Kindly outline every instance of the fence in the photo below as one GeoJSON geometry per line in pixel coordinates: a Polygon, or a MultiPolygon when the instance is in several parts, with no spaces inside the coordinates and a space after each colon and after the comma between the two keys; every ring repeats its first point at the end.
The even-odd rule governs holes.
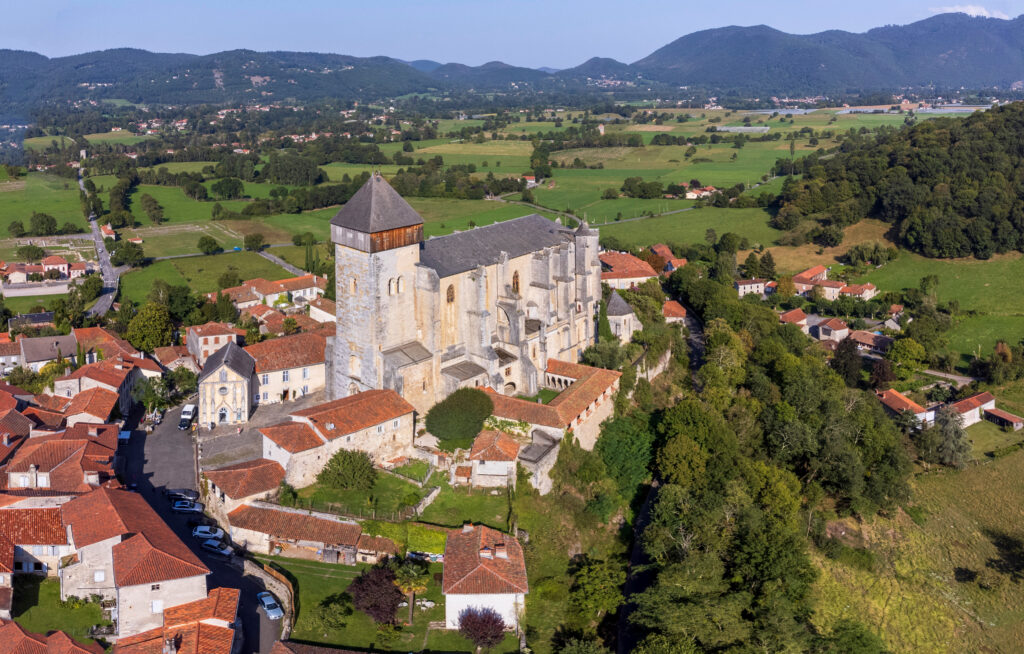
{"type": "Polygon", "coordinates": [[[244,573],[258,577],[264,581],[264,585],[280,599],[285,614],[282,623],[281,640],[287,639],[294,624],[295,609],[294,605],[295,597],[294,587],[289,579],[270,564],[245,558],[243,566],[244,573]]]}

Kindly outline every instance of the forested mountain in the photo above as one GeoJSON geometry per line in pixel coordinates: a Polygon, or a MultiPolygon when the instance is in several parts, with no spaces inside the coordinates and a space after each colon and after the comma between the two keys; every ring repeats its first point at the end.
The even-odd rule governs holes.
{"type": "Polygon", "coordinates": [[[144,103],[235,103],[249,99],[310,101],[328,98],[365,101],[427,91],[579,91],[601,77],[629,81],[643,80],[646,86],[669,92],[681,85],[713,90],[759,93],[824,93],[924,87],[980,89],[993,86],[1005,89],[1024,78],[1024,16],[1013,20],[973,18],[963,14],[944,14],[905,26],[888,26],[857,34],[833,30],[811,35],[791,35],[764,26],[711,29],[684,36],[631,65],[596,56],[575,67],[559,71],[519,67],[495,61],[479,66],[421,60],[406,62],[384,56],[365,58],[334,54],[235,50],[201,56],[118,49],[50,59],[32,52],[0,50],[0,115],[25,115],[41,103],[85,99],[121,98],[144,103]]]}
{"type": "Polygon", "coordinates": [[[820,223],[819,233],[842,236],[840,229],[865,217],[876,217],[894,224],[901,245],[931,257],[989,256],[1000,251],[1024,250],[1024,198],[1020,191],[1024,182],[1024,103],[1013,103],[962,119],[944,118],[930,120],[902,130],[882,130],[875,137],[853,137],[843,142],[842,151],[833,156],[821,157],[814,155],[793,164],[781,159],[775,169],[805,173],[803,178],[787,180],[780,197],[781,208],[773,220],[778,228],[800,231],[803,220],[811,219],[820,223]]]}

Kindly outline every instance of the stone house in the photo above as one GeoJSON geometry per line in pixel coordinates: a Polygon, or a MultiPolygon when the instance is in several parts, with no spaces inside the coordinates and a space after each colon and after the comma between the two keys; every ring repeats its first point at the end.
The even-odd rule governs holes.
{"type": "Polygon", "coordinates": [[[136,363],[144,361],[154,367],[157,374],[161,372],[158,366],[152,361],[121,356],[83,365],[54,381],[54,394],[72,398],[85,391],[94,388],[102,388],[118,395],[118,407],[122,415],[128,415],[134,402],[132,395],[136,382],[144,377],[142,370],[136,363]]]}
{"type": "Polygon", "coordinates": [[[685,324],[685,320],[687,315],[686,310],[678,301],[672,300],[668,300],[663,304],[662,313],[667,324],[685,324]]]}
{"type": "Polygon", "coordinates": [[[378,536],[370,536],[362,533],[359,537],[357,547],[357,562],[374,565],[383,560],[400,554],[399,548],[391,539],[378,536]]]}
{"type": "Polygon", "coordinates": [[[602,283],[607,283],[612,289],[630,289],[636,287],[650,279],[654,279],[659,276],[649,263],[631,254],[624,252],[608,252],[600,253],[599,258],[602,268],[600,278],[602,283]]]}
{"type": "Polygon", "coordinates": [[[779,319],[782,324],[794,324],[805,334],[809,334],[810,329],[808,323],[806,314],[800,307],[780,314],[779,319]]]}
{"type": "Polygon", "coordinates": [[[285,482],[297,487],[308,486],[335,453],[343,449],[367,452],[377,465],[400,456],[408,456],[412,450],[415,425],[415,409],[395,392],[388,390],[369,391],[291,413],[291,421],[259,429],[263,437],[263,458],[275,461],[285,469],[285,482]]]}
{"type": "Polygon", "coordinates": [[[519,453],[519,443],[509,435],[503,432],[492,430],[483,430],[474,440],[469,457],[472,466],[470,485],[477,487],[516,487],[516,463],[519,453]]]}
{"type": "Polygon", "coordinates": [[[113,654],[170,654],[169,647],[177,654],[233,654],[241,644],[241,625],[238,618],[239,590],[232,588],[214,588],[205,598],[165,609],[163,615],[163,626],[120,639],[114,645],[113,654]]]}
{"type": "Polygon", "coordinates": [[[526,567],[521,545],[514,537],[482,525],[467,524],[462,529],[449,531],[445,548],[442,590],[445,597],[445,628],[458,630],[460,614],[467,609],[492,609],[502,617],[507,629],[514,629],[518,627],[520,613],[525,610],[525,595],[529,592],[526,567]]]}
{"type": "Polygon", "coordinates": [[[230,534],[233,542],[249,551],[351,565],[355,565],[361,526],[357,523],[340,519],[334,515],[284,507],[274,504],[256,501],[237,507],[228,515],[230,534]]]}
{"type": "Polygon", "coordinates": [[[968,397],[953,403],[950,406],[963,417],[963,426],[966,427],[979,423],[983,420],[985,412],[990,410],[995,409],[995,398],[990,392],[983,392],[968,397]]]}
{"type": "Polygon", "coordinates": [[[20,342],[14,341],[8,341],[6,342],[0,342],[0,372],[7,374],[14,368],[22,365],[21,350],[20,342]]]}
{"type": "Polygon", "coordinates": [[[63,358],[70,362],[75,362],[78,343],[73,333],[68,335],[46,336],[19,339],[18,343],[21,349],[21,364],[36,373],[47,363],[63,358]]]}
{"type": "Polygon", "coordinates": [[[30,632],[17,623],[10,620],[10,615],[5,616],[0,608],[0,653],[5,654],[104,654],[104,647],[98,643],[84,644],[73,639],[63,631],[52,631],[44,635],[30,632]]]}
{"type": "Polygon", "coordinates": [[[318,297],[309,302],[309,317],[321,323],[334,323],[337,319],[335,302],[322,297],[318,297]]]}
{"type": "Polygon", "coordinates": [[[180,367],[184,367],[192,371],[197,375],[201,373],[201,369],[187,347],[179,345],[175,346],[159,347],[154,350],[153,354],[155,359],[165,370],[172,371],[180,367]]]}
{"type": "Polygon", "coordinates": [[[71,596],[86,597],[95,594],[117,601],[117,636],[122,637],[162,627],[165,609],[206,598],[206,576],[211,572],[161,519],[140,494],[103,487],[63,504],[60,511],[75,556],[60,568],[61,599],[71,596]]]}
{"type": "Polygon", "coordinates": [[[634,332],[642,329],[642,325],[631,307],[618,292],[613,290],[609,297],[606,312],[612,332],[617,338],[621,344],[626,344],[631,341],[634,332]]]}
{"type": "Polygon", "coordinates": [[[0,471],[6,479],[5,488],[20,495],[52,496],[58,494],[78,494],[87,493],[115,478],[120,463],[118,453],[118,425],[79,423],[60,433],[23,439],[0,471]]]}
{"type": "Polygon", "coordinates": [[[35,508],[0,508],[0,570],[8,587],[14,586],[11,575],[24,574],[34,574],[46,576],[56,576],[60,567],[60,560],[72,552],[61,518],[61,508],[44,504],[35,508]]]}
{"type": "Polygon", "coordinates": [[[243,348],[254,360],[255,379],[253,398],[254,403],[272,403],[296,399],[324,389],[326,384],[325,338],[317,334],[302,333],[263,341],[243,348]]]}
{"type": "Polygon", "coordinates": [[[743,279],[734,281],[734,287],[737,291],[739,299],[747,295],[756,295],[760,297],[765,296],[766,283],[769,281],[765,279],[743,279]]]}
{"type": "Polygon", "coordinates": [[[189,327],[186,333],[186,346],[200,367],[204,366],[207,359],[222,348],[230,343],[240,345],[244,342],[245,331],[220,322],[210,322],[204,324],[189,327]]]}
{"type": "Polygon", "coordinates": [[[232,340],[207,358],[198,382],[199,405],[198,410],[198,423],[203,426],[212,425],[242,424],[247,422],[251,413],[253,396],[252,388],[255,363],[252,357],[232,340]]]}
{"type": "Polygon", "coordinates": [[[218,468],[202,471],[207,482],[204,498],[207,510],[219,520],[226,520],[228,514],[239,506],[253,500],[267,499],[275,493],[285,476],[285,471],[279,463],[266,459],[257,459],[218,468]]]}
{"type": "Polygon", "coordinates": [[[830,318],[814,325],[818,335],[818,340],[825,341],[831,341],[838,343],[846,339],[849,335],[849,329],[845,322],[837,318],[830,318]]]}

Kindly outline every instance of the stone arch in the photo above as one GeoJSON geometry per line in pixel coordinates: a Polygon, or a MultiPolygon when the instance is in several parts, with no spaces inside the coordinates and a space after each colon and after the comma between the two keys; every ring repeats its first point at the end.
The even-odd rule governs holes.
{"type": "Polygon", "coordinates": [[[516,386],[513,382],[509,382],[504,385],[504,395],[513,395],[516,391],[516,386]]]}
{"type": "Polygon", "coordinates": [[[396,294],[397,285],[396,280],[393,278],[388,280],[388,296],[396,294]]]}
{"type": "Polygon", "coordinates": [[[358,386],[355,382],[351,382],[348,388],[348,394],[349,396],[354,395],[358,393],[358,386]]]}
{"type": "Polygon", "coordinates": [[[396,291],[399,295],[404,292],[404,278],[401,276],[399,276],[396,281],[396,291]]]}
{"type": "Polygon", "coordinates": [[[229,414],[227,407],[221,407],[218,413],[218,422],[223,423],[227,422],[229,414]]]}

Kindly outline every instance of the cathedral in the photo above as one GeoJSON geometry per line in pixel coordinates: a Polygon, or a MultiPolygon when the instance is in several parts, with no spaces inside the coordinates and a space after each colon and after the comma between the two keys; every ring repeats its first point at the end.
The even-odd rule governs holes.
{"type": "Polygon", "coordinates": [[[333,348],[333,397],[338,398],[371,389],[394,389],[421,413],[460,387],[488,387],[506,395],[535,395],[542,383],[550,359],[576,363],[581,352],[595,341],[597,304],[601,296],[598,233],[583,223],[574,231],[535,214],[424,241],[422,217],[377,173],[330,220],[335,253],[337,325],[333,348]]]}

